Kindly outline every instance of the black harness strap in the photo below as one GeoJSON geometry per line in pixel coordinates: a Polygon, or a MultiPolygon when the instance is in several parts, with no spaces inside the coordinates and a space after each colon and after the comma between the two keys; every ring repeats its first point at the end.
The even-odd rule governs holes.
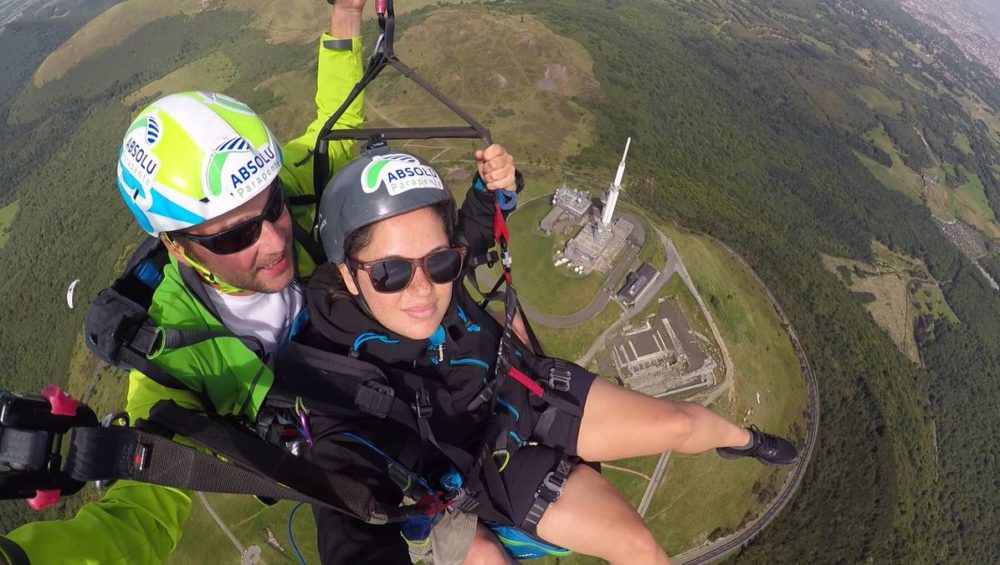
{"type": "Polygon", "coordinates": [[[373,497],[369,488],[351,476],[327,470],[310,461],[299,458],[278,447],[266,443],[246,430],[201,413],[182,408],[171,401],[161,401],[151,410],[150,423],[188,438],[224,457],[224,461],[173,441],[165,437],[134,428],[116,427],[89,427],[75,428],[67,465],[70,476],[79,481],[126,479],[196,491],[252,494],[265,497],[295,500],[325,506],[372,524],[402,521],[411,516],[428,512],[424,506],[385,507],[373,497]]]}
{"type": "Polygon", "coordinates": [[[564,489],[568,476],[579,461],[577,457],[563,456],[555,469],[547,473],[535,494],[535,498],[531,507],[520,526],[532,535],[537,535],[537,525],[548,506],[556,502],[564,489]]]}
{"type": "Polygon", "coordinates": [[[298,244],[309,254],[315,265],[323,265],[326,261],[326,257],[321,243],[295,221],[293,219],[293,237],[298,244]]]}

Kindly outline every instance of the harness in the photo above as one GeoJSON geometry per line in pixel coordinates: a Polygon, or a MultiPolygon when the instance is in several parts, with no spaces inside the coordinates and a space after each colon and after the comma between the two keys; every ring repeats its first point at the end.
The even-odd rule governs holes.
{"type": "MultiPolygon", "coordinates": [[[[501,253],[475,259],[472,265],[500,263],[504,272],[482,303],[502,297],[506,314],[495,367],[467,409],[473,413],[487,405],[491,434],[474,454],[437,439],[431,425],[432,395],[444,393],[432,383],[417,388],[412,402],[403,401],[377,366],[293,343],[282,357],[278,372],[305,367],[327,372],[320,389],[300,372],[272,388],[254,433],[232,419],[188,410],[162,400],[138,428],[99,425],[91,409],[65,397],[59,389],[47,388],[41,398],[0,392],[0,462],[14,462],[20,470],[0,474],[0,498],[30,498],[36,510],[54,503],[60,495],[76,493],[85,481],[127,479],[198,491],[255,494],[262,497],[290,499],[326,506],[369,523],[407,522],[415,518],[436,516],[450,507],[477,514],[493,524],[500,538],[516,545],[524,541],[502,523],[510,523],[510,505],[500,475],[511,455],[526,442],[514,429],[520,414],[498,394],[509,383],[516,383],[548,405],[534,431],[544,436],[546,415],[560,409],[579,416],[581,408],[557,395],[568,388],[569,374],[555,368],[542,378],[532,377],[523,362],[534,354],[521,350],[512,332],[514,316],[522,310],[511,282],[510,238],[503,213],[513,208],[516,196],[497,190],[494,214],[494,236],[501,253]],[[381,454],[419,497],[415,505],[384,506],[356,478],[327,470],[280,447],[282,428],[290,422],[311,445],[324,438],[311,435],[309,419],[321,416],[350,418],[360,414],[394,422],[419,437],[419,446],[409,448],[411,461],[396,461],[356,432],[337,432],[340,436],[381,454]],[[420,473],[420,454],[433,450],[445,457],[458,473],[440,481],[443,492],[420,473]],[[187,438],[227,461],[172,441],[174,434],[187,438]],[[64,462],[58,452],[64,435],[70,434],[70,450],[64,462]]],[[[395,25],[392,0],[377,2],[380,37],[363,77],[321,129],[313,152],[315,196],[299,198],[291,204],[317,203],[329,177],[329,141],[369,138],[378,132],[388,139],[467,138],[491,143],[488,130],[397,58],[393,49],[395,25]],[[387,66],[394,67],[463,119],[468,127],[400,128],[385,130],[334,130],[337,121],[362,91],[387,66]]],[[[149,319],[148,310],[168,257],[158,239],[144,240],[123,275],[97,297],[87,315],[84,328],[88,347],[105,362],[124,369],[135,368],[165,387],[194,392],[209,411],[215,409],[206,391],[191,388],[150,361],[157,353],[221,337],[235,337],[259,353],[259,344],[226,331],[182,331],[159,328],[149,319]]],[[[524,526],[532,534],[546,506],[556,500],[575,461],[566,458],[545,478],[524,526]]],[[[314,258],[322,256],[314,238],[296,225],[295,237],[314,258]]],[[[544,352],[524,315],[532,352],[544,352]]],[[[474,268],[467,273],[477,290],[474,268]]]]}

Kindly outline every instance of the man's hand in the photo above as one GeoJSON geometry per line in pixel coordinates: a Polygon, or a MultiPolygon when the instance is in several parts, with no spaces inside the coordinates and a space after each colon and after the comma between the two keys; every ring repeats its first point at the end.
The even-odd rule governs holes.
{"type": "Polygon", "coordinates": [[[478,172],[480,177],[486,185],[487,190],[494,191],[499,189],[510,190],[515,190],[515,171],[514,160],[504,147],[498,144],[493,144],[485,150],[477,150],[475,156],[478,172]]]}
{"type": "Polygon", "coordinates": [[[367,0],[336,0],[333,5],[330,28],[330,36],[341,39],[352,39],[361,35],[361,25],[362,13],[367,0]]]}
{"type": "Polygon", "coordinates": [[[351,11],[355,11],[359,13],[363,10],[366,0],[334,0],[332,3],[336,8],[351,11]]]}

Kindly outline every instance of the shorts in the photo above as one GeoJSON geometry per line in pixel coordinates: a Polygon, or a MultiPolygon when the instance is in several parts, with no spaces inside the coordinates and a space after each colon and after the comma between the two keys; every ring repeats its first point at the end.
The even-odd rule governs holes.
{"type": "MultiPolygon", "coordinates": [[[[577,445],[583,408],[596,375],[574,364],[566,362],[566,366],[571,372],[567,391],[557,391],[547,387],[546,394],[558,397],[580,407],[581,415],[572,414],[531,395],[527,395],[530,418],[515,425],[515,429],[520,436],[533,441],[567,455],[577,456],[577,445]]],[[[555,360],[543,359],[537,368],[539,374],[546,375],[555,360]]]]}
{"type": "Polygon", "coordinates": [[[476,515],[460,512],[454,512],[448,511],[434,527],[426,543],[408,543],[410,557],[413,563],[422,563],[426,565],[462,565],[468,553],[475,535],[478,519],[476,515]]]}

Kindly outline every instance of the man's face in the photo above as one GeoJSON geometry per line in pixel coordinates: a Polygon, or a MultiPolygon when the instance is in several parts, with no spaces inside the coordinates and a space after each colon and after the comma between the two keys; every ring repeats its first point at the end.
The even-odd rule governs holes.
{"type": "Polygon", "coordinates": [[[182,235],[207,236],[216,234],[262,214],[273,190],[281,190],[280,185],[275,185],[234,210],[184,231],[174,241],[184,249],[185,254],[202,265],[219,278],[237,287],[248,291],[271,293],[283,290],[292,281],[294,255],[291,218],[287,207],[283,208],[278,219],[274,222],[262,221],[259,238],[252,245],[238,252],[222,255],[214,253],[195,241],[186,239],[182,235]]]}

